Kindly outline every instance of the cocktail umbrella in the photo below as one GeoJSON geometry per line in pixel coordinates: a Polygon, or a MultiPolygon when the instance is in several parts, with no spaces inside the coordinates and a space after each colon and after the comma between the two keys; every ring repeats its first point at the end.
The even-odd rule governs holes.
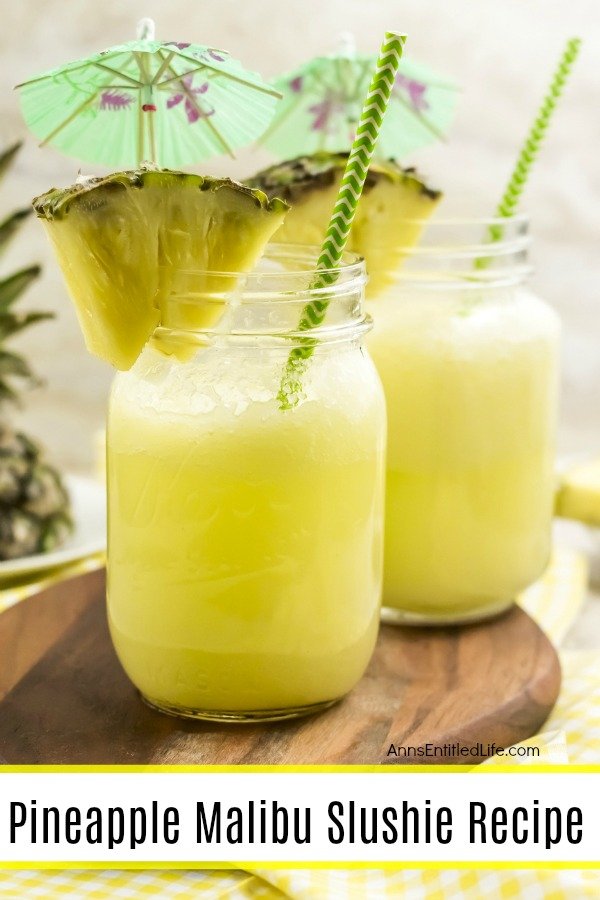
{"type": "MultiPolygon", "coordinates": [[[[269,126],[259,142],[279,157],[285,158],[322,151],[344,151],[351,147],[360,114],[362,100],[366,93],[376,56],[357,54],[352,36],[347,34],[341,36],[340,49],[333,54],[313,58],[292,72],[279,76],[272,84],[284,95],[269,126]]],[[[377,147],[377,156],[401,158],[427,144],[443,137],[451,122],[459,89],[435,74],[429,68],[403,58],[394,83],[393,91],[377,147]]]]}
{"type": "Polygon", "coordinates": [[[161,42],[154,40],[154,23],[146,18],[138,25],[138,39],[49,71],[19,85],[23,115],[28,126],[44,145],[51,144],[67,154],[89,162],[116,167],[133,167],[147,160],[173,169],[222,153],[233,155],[234,148],[250,143],[262,133],[272,117],[279,93],[256,74],[247,71],[225,51],[186,42],[161,42]]]}

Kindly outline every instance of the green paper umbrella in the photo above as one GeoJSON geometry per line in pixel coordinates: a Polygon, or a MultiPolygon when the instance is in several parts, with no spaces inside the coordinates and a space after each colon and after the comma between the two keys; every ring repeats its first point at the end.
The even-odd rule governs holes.
{"type": "MultiPolygon", "coordinates": [[[[273,84],[283,96],[271,123],[259,142],[283,159],[325,150],[333,152],[349,150],[353,141],[362,106],[377,56],[356,53],[352,36],[344,33],[338,53],[314,58],[297,69],[274,80],[273,84]]],[[[459,88],[442,79],[426,67],[403,58],[396,76],[391,98],[377,147],[377,155],[381,158],[401,158],[425,145],[443,137],[452,120],[459,88]]]]}
{"type": "Polygon", "coordinates": [[[175,169],[224,152],[233,155],[233,149],[256,140],[271,120],[279,93],[255,74],[247,71],[224,51],[191,43],[159,42],[154,39],[154,26],[151,20],[143,20],[138,27],[138,40],[116,46],[83,60],[72,62],[31,79],[20,85],[22,111],[27,124],[43,145],[51,144],[68,155],[90,162],[116,167],[135,167],[145,160],[175,169]]]}

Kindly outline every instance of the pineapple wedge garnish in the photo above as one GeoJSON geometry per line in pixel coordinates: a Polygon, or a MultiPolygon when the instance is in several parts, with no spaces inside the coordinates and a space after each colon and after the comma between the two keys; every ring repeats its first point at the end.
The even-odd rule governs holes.
{"type": "MultiPolygon", "coordinates": [[[[369,275],[368,296],[373,297],[395,280],[397,270],[407,253],[418,241],[427,220],[442,198],[441,192],[432,190],[421,181],[414,169],[404,169],[393,160],[371,163],[363,193],[357,208],[347,248],[365,258],[369,275]]],[[[252,186],[260,188],[270,197],[280,197],[291,205],[291,209],[275,237],[275,241],[321,245],[323,240],[337,195],[348,154],[323,152],[310,156],[305,156],[274,165],[246,180],[252,186]]]]}
{"type": "Polygon", "coordinates": [[[173,292],[187,291],[191,296],[176,324],[179,328],[202,328],[211,325],[223,310],[217,302],[197,302],[202,293],[224,289],[223,279],[199,278],[192,273],[215,272],[243,273],[253,269],[270,238],[282,222],[287,209],[285,202],[268,199],[265,194],[230,180],[157,169],[141,169],[87,180],[65,189],[53,189],[33,201],[35,212],[44,222],[75,306],[89,352],[121,369],[130,369],[155,329],[164,319],[167,296],[173,292]]]}

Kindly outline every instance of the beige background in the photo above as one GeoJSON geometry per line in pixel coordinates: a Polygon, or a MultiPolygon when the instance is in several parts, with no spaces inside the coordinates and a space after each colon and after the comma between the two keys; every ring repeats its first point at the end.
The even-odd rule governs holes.
{"type": "MultiPolygon", "coordinates": [[[[156,18],[158,35],[166,40],[185,39],[227,48],[247,66],[268,77],[294,66],[313,54],[329,50],[341,28],[355,31],[360,50],[375,50],[386,27],[407,31],[409,53],[465,86],[459,113],[448,144],[427,149],[414,159],[432,182],[446,190],[450,206],[464,200],[484,213],[491,211],[566,37],[579,33],[587,40],[528,191],[526,205],[534,221],[535,288],[562,314],[565,328],[561,451],[600,450],[600,250],[600,163],[600,8],[597,0],[347,0],[127,0],[2,0],[0,43],[0,142],[25,134],[12,85],[40,71],[133,37],[137,18],[147,14],[156,18]]],[[[57,311],[57,321],[37,327],[17,341],[47,380],[47,386],[28,395],[24,424],[43,439],[55,458],[71,469],[88,470],[92,459],[91,433],[101,424],[111,371],[86,354],[75,319],[39,224],[32,220],[1,266],[4,273],[19,263],[40,260],[45,268],[43,279],[25,300],[28,306],[57,311]]],[[[40,150],[30,137],[13,176],[5,181],[0,195],[1,209],[22,203],[53,185],[65,185],[74,179],[80,164],[49,150],[40,150]]],[[[269,161],[267,155],[245,150],[236,162],[215,159],[202,168],[213,173],[242,175],[269,161]]]]}

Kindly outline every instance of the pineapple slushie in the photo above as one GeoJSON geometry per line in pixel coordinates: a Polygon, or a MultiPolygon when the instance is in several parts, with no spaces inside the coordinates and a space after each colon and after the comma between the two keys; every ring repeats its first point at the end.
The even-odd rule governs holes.
{"type": "Polygon", "coordinates": [[[368,344],[385,389],[389,424],[387,470],[384,605],[387,617],[403,621],[444,622],[462,621],[494,615],[512,603],[516,594],[540,575],[549,558],[554,486],[554,442],[557,400],[559,323],[554,313],[531,293],[520,287],[436,288],[435,281],[428,286],[398,286],[371,304],[375,325],[368,344]]]}
{"type": "MultiPolygon", "coordinates": [[[[303,377],[304,398],[293,409],[281,410],[277,395],[290,344],[256,334],[255,320],[240,313],[247,335],[214,334],[209,341],[173,358],[149,346],[130,372],[118,375],[112,394],[108,434],[109,546],[109,620],[114,643],[126,672],[148,701],[161,709],[186,715],[219,718],[274,718],[295,715],[341,698],[359,680],[371,656],[378,629],[382,572],[385,412],[381,386],[373,365],[360,344],[365,325],[358,294],[346,291],[345,300],[332,303],[332,320],[303,377]],[[353,322],[336,309],[343,301],[353,322]]],[[[295,306],[286,313],[290,323],[299,321],[295,306]]],[[[272,305],[262,308],[273,328],[272,305]]]]}
{"type": "Polygon", "coordinates": [[[381,383],[362,343],[370,325],[364,311],[365,264],[349,255],[330,276],[327,320],[311,332],[315,353],[293,389],[296,402],[285,408],[279,395],[289,353],[308,339],[298,328],[306,304],[314,301],[316,251],[266,246],[287,212],[286,204],[233,181],[143,167],[48,192],[33,204],[53,243],[91,352],[121,369],[112,392],[108,432],[109,553],[108,558],[108,609],[112,637],[126,672],[148,701],[168,713],[223,719],[281,718],[299,715],[335,701],[354,686],[369,661],[377,635],[382,575],[385,409],[381,383]]]}

